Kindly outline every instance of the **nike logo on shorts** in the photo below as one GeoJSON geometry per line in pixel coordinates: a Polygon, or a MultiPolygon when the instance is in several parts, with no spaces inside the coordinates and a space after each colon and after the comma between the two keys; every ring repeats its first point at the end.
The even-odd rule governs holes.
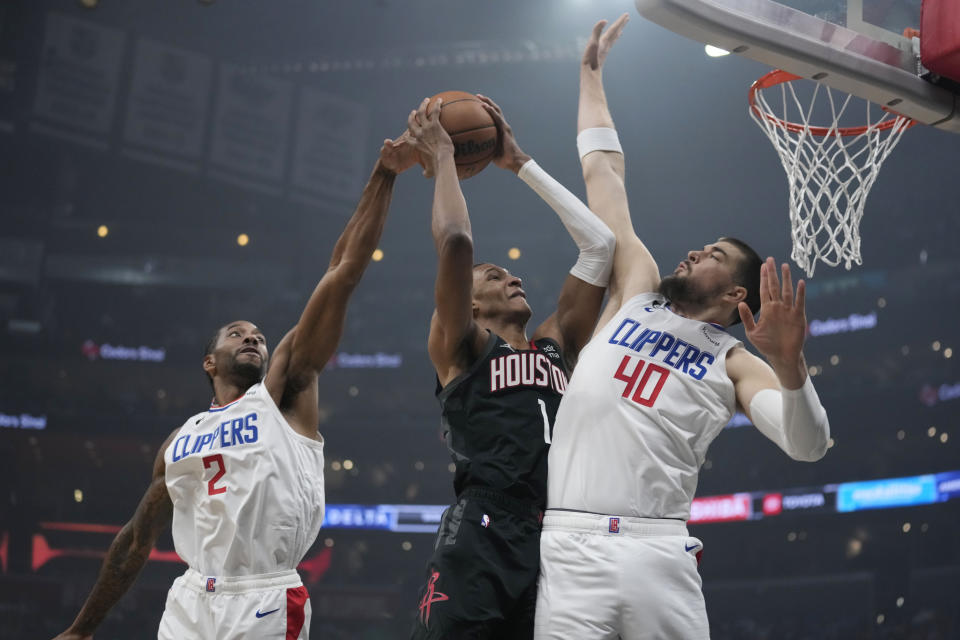
{"type": "Polygon", "coordinates": [[[690,551],[700,546],[700,545],[695,543],[695,544],[687,546],[685,543],[685,551],[689,552],[690,551]]]}
{"type": "Polygon", "coordinates": [[[274,613],[280,609],[278,608],[273,610],[261,613],[259,610],[255,614],[257,618],[261,618],[271,614],[274,613]]]}

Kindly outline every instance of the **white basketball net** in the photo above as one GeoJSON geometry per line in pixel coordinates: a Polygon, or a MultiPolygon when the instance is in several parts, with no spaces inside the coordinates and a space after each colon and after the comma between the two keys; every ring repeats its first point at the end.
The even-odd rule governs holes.
{"type": "MultiPolygon", "coordinates": [[[[866,100],[867,125],[863,127],[841,127],[840,122],[853,96],[837,91],[836,95],[829,87],[816,83],[808,106],[804,107],[797,95],[792,81],[778,81],[783,106],[781,114],[776,114],[759,87],[755,92],[750,114],[774,145],[787,175],[789,186],[789,207],[792,235],[792,259],[811,277],[814,271],[817,259],[833,267],[843,262],[847,270],[854,264],[861,264],[859,227],[867,194],[875,181],[881,165],[903,134],[914,122],[908,118],[879,109],[866,100]],[[812,126],[809,121],[819,98],[827,103],[834,122],[828,127],[812,126]]],[[[758,80],[758,84],[776,73],[781,73],[789,79],[797,77],[781,72],[774,72],[758,80]]]]}

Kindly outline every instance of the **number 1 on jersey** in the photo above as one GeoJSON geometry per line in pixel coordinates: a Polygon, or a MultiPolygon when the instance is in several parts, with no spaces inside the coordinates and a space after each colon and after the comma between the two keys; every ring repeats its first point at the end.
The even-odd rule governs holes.
{"type": "Polygon", "coordinates": [[[215,495],[227,492],[227,487],[215,487],[215,485],[226,473],[224,460],[221,454],[207,456],[202,459],[205,469],[209,468],[216,462],[218,470],[208,482],[208,495],[215,495]]]}
{"type": "Polygon", "coordinates": [[[548,417],[546,404],[543,399],[538,398],[537,401],[540,407],[543,420],[544,438],[545,443],[551,444],[551,426],[549,422],[549,417],[548,417]]]}

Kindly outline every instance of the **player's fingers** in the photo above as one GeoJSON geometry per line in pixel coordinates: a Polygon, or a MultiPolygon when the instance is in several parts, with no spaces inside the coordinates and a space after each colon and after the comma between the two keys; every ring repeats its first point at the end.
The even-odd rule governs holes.
{"type": "Polygon", "coordinates": [[[408,116],[408,131],[410,131],[412,136],[418,136],[420,127],[417,118],[417,110],[412,110],[408,116]]]}
{"type": "Polygon", "coordinates": [[[779,289],[780,283],[776,271],[775,263],[773,257],[768,257],[765,264],[768,276],[767,277],[767,284],[768,288],[767,295],[770,300],[779,300],[779,289]]]}
{"type": "Polygon", "coordinates": [[[491,117],[498,128],[502,128],[502,126],[505,122],[501,112],[500,112],[492,105],[487,103],[483,103],[482,105],[484,109],[491,117]]]}
{"type": "Polygon", "coordinates": [[[494,157],[500,157],[503,152],[505,136],[509,134],[509,128],[502,115],[498,113],[489,105],[483,104],[484,109],[491,117],[497,132],[496,147],[494,151],[494,157]]]}
{"type": "Polygon", "coordinates": [[[605,35],[610,44],[616,41],[620,36],[626,24],[629,20],[629,13],[624,13],[612,24],[605,35]]]}
{"type": "Polygon", "coordinates": [[[753,315],[750,310],[748,305],[741,301],[738,305],[738,311],[746,332],[752,332],[756,326],[753,315]]]}
{"type": "Polygon", "coordinates": [[[488,105],[494,109],[498,114],[502,115],[502,108],[490,98],[481,94],[476,94],[478,98],[484,103],[488,105]]]}
{"type": "MultiPolygon", "coordinates": [[[[431,121],[439,117],[440,111],[442,107],[443,99],[438,97],[434,103],[428,107],[427,116],[431,121]]],[[[429,104],[429,99],[426,100],[427,104],[429,104]]]]}
{"type": "Polygon", "coordinates": [[[782,283],[782,299],[785,304],[789,305],[793,305],[793,290],[792,279],[789,266],[786,262],[781,265],[782,283]]]}
{"type": "Polygon", "coordinates": [[[760,283],[759,288],[761,303],[768,301],[768,287],[767,262],[762,262],[760,270],[760,283]]]}
{"type": "Polygon", "coordinates": [[[806,288],[805,281],[801,279],[797,282],[796,300],[794,305],[796,309],[803,313],[805,309],[805,298],[806,288]]]}
{"type": "Polygon", "coordinates": [[[606,19],[602,19],[595,24],[592,31],[591,36],[591,41],[599,41],[601,35],[608,22],[606,19]]]}
{"type": "Polygon", "coordinates": [[[420,104],[416,112],[416,120],[419,125],[425,126],[428,121],[427,114],[427,108],[429,104],[429,98],[425,98],[420,104]]]}

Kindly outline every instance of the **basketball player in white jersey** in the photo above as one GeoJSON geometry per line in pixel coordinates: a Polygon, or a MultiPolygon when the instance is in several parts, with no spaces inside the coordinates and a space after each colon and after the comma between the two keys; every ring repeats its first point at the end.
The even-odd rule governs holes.
{"type": "Polygon", "coordinates": [[[689,640],[710,637],[697,563],[703,543],[687,534],[686,522],[707,448],[739,406],[761,431],[795,460],[815,461],[825,455],[829,437],[828,419],[807,374],[802,349],[806,328],[803,280],[794,294],[788,265],[782,265],[782,284],[772,257],[763,262],[745,243],[726,237],[689,252],[669,276],[661,278],[656,262],[633,229],[624,186],[624,163],[604,94],[601,73],[604,60],[628,18],[624,15],[604,34],[605,20],[595,26],[581,66],[578,142],[590,208],[610,226],[617,239],[608,303],[592,340],[584,348],[557,415],[549,461],[548,504],[541,541],[541,561],[535,637],[541,639],[689,640]],[[724,328],[742,320],[748,339],[768,362],[753,355],[724,328]]]}
{"type": "Polygon", "coordinates": [[[318,374],[334,353],[342,332],[348,300],[367,266],[381,236],[397,174],[416,162],[411,146],[387,140],[352,218],[335,246],[328,269],[313,292],[296,326],[278,343],[268,368],[269,352],[264,334],[252,322],[235,321],[219,329],[207,348],[202,364],[215,392],[209,411],[195,415],[168,436],[155,459],[152,481],[134,515],[114,539],[92,591],[72,625],[58,639],[88,640],[112,607],[129,588],[146,561],[160,533],[171,522],[176,551],[189,567],[170,589],[158,634],[160,640],[307,639],[311,615],[308,595],[295,569],[317,536],[324,514],[323,439],[318,432],[318,374]]]}
{"type": "Polygon", "coordinates": [[[547,457],[553,420],[580,349],[590,338],[601,309],[615,244],[613,233],[581,201],[551,177],[520,149],[498,105],[488,98],[478,96],[498,128],[499,140],[493,163],[515,173],[554,209],[580,250],[577,261],[564,282],[555,311],[527,338],[527,323],[533,315],[518,277],[490,263],[474,264],[473,235],[468,210],[457,178],[453,143],[439,122],[440,104],[429,109],[427,100],[408,119],[408,126],[427,174],[435,176],[431,227],[438,256],[434,310],[427,347],[437,375],[436,395],[441,406],[445,435],[455,466],[456,504],[445,510],[420,594],[411,640],[529,640],[533,634],[539,554],[540,520],[546,503],[547,457]]]}

